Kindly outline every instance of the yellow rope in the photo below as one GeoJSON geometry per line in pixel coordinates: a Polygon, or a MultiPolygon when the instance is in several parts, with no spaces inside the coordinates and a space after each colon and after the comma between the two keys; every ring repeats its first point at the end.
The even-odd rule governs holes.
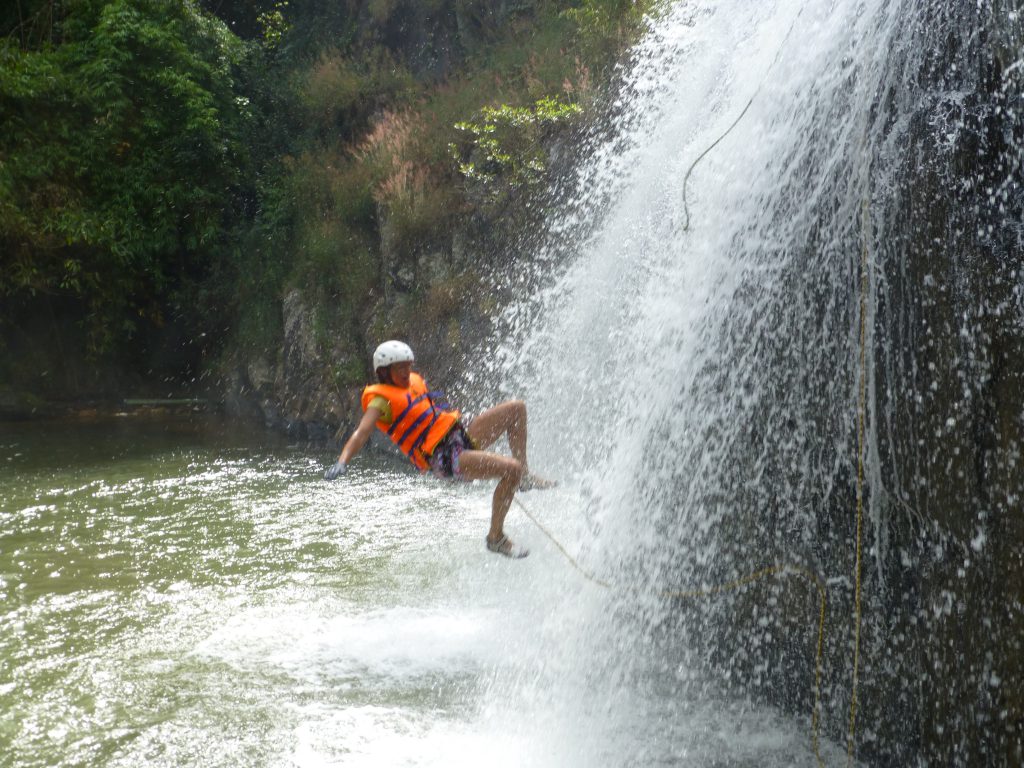
{"type": "Polygon", "coordinates": [[[683,598],[708,597],[725,592],[735,590],[769,576],[793,574],[803,577],[812,583],[818,591],[819,601],[819,616],[815,663],[814,702],[812,713],[812,739],[813,751],[820,767],[823,764],[819,749],[820,687],[822,670],[823,646],[827,596],[825,585],[817,575],[802,567],[790,564],[773,565],[725,584],[713,586],[703,590],[662,591],[662,596],[683,598]]]}
{"type": "Polygon", "coordinates": [[[513,497],[513,499],[527,516],[556,547],[576,570],[588,580],[604,588],[612,588],[611,584],[598,578],[580,566],[578,562],[563,546],[557,539],[526,507],[517,497],[513,497]]]}
{"type": "Polygon", "coordinates": [[[868,235],[869,215],[868,200],[866,196],[862,203],[862,244],[860,270],[860,301],[858,419],[857,427],[858,457],[856,500],[857,505],[856,516],[855,597],[854,652],[848,738],[848,765],[852,765],[855,748],[855,729],[858,692],[859,655],[862,611],[861,596],[863,509],[864,495],[866,412],[866,359],[868,267],[868,235]]]}
{"type": "MultiPolygon", "coordinates": [[[[852,765],[854,756],[858,686],[862,605],[861,592],[866,425],[867,351],[868,234],[869,214],[868,201],[865,197],[862,206],[862,245],[860,271],[859,324],[859,369],[857,429],[858,459],[856,494],[856,540],[854,614],[854,651],[848,735],[847,739],[848,765],[852,765]]],[[[812,715],[812,743],[819,765],[823,765],[819,750],[820,704],[820,688],[827,595],[825,586],[818,576],[800,566],[782,564],[765,568],[731,582],[701,590],[664,590],[660,596],[682,598],[707,597],[737,589],[769,576],[790,573],[800,575],[812,582],[818,590],[820,606],[815,671],[814,708],[812,715]]],[[[589,581],[603,588],[615,588],[610,584],[584,569],[556,538],[526,507],[519,499],[513,499],[527,516],[557,548],[574,568],[589,581]]]]}
{"type": "MultiPolygon", "coordinates": [[[[691,590],[664,590],[659,593],[661,597],[686,598],[708,597],[738,589],[770,576],[792,574],[804,577],[816,587],[819,597],[819,615],[815,665],[814,700],[812,715],[812,742],[813,750],[819,766],[824,766],[819,747],[820,705],[820,691],[822,668],[824,633],[827,598],[826,587],[819,577],[805,568],[789,564],[781,564],[767,567],[741,578],[705,589],[691,590]]],[[[597,577],[582,567],[557,539],[528,509],[518,498],[514,498],[515,502],[526,515],[556,547],[577,572],[593,583],[605,589],[616,589],[614,585],[597,577]]]]}

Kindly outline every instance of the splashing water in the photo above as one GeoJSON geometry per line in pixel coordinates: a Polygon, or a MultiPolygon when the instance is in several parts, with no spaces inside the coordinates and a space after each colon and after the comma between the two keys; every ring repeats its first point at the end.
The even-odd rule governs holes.
{"type": "Polygon", "coordinates": [[[530,396],[537,453],[576,476],[584,492],[578,530],[567,531],[585,568],[619,587],[612,596],[578,600],[530,662],[551,670],[527,679],[524,696],[546,702],[536,720],[561,720],[552,741],[596,764],[652,764],[694,759],[744,761],[742,754],[694,745],[686,714],[709,700],[772,702],[848,748],[901,764],[924,758],[967,765],[1022,751],[1021,702],[992,670],[1011,671],[1023,611],[1006,579],[1023,553],[1018,542],[980,562],[971,551],[995,518],[1011,515],[1023,482],[1015,463],[1024,435],[1016,378],[994,386],[987,377],[1022,364],[1020,94],[1021,23],[1014,12],[987,4],[837,2],[689,3],[671,6],[636,52],[614,111],[614,138],[595,141],[538,258],[552,284],[509,310],[500,329],[514,340],[499,347],[502,369],[530,396]],[[970,612],[991,626],[1010,611],[1004,634],[965,644],[945,619],[970,612]],[[716,590],[782,563],[804,570],[811,579],[765,579],[746,589],[716,590]],[[830,589],[822,650],[817,652],[815,581],[830,589]],[[714,598],[666,599],[665,590],[713,592],[714,598]],[[973,436],[993,431],[1002,452],[973,436]],[[978,477],[971,461],[1000,467],[978,477]]]}

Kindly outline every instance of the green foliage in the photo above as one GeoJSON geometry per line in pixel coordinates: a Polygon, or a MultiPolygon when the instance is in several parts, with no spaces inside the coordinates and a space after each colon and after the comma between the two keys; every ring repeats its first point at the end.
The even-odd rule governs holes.
{"type": "Polygon", "coordinates": [[[338,49],[329,49],[320,55],[315,63],[301,76],[300,93],[308,135],[315,140],[325,142],[352,141],[367,129],[372,114],[383,107],[403,102],[414,92],[415,82],[407,70],[385,49],[376,47],[361,53],[358,57],[347,56],[338,49]]]}
{"type": "Polygon", "coordinates": [[[268,48],[275,48],[279,46],[289,28],[284,14],[288,6],[288,2],[282,0],[275,2],[272,8],[257,14],[257,21],[261,28],[263,41],[268,48]]]}
{"type": "Polygon", "coordinates": [[[288,161],[280,200],[281,212],[290,219],[287,228],[288,236],[280,241],[279,260],[290,265],[280,285],[282,293],[289,286],[299,287],[305,293],[329,302],[339,301],[348,306],[361,306],[377,277],[378,263],[374,246],[376,208],[370,192],[371,181],[366,168],[345,154],[310,151],[288,161]]]}
{"type": "Polygon", "coordinates": [[[637,41],[645,23],[645,17],[655,13],[665,4],[663,0],[583,0],[577,6],[563,11],[562,16],[576,24],[578,31],[578,39],[582,54],[595,63],[613,61],[616,53],[637,41]]]}
{"type": "MultiPolygon", "coordinates": [[[[612,24],[614,12],[641,19],[635,4],[581,3],[582,16],[564,15],[555,3],[526,4],[504,25],[492,23],[486,1],[457,2],[460,24],[476,19],[474,53],[460,63],[459,73],[440,84],[417,78],[407,64],[413,49],[394,45],[386,30],[420,24],[422,7],[398,0],[382,0],[361,6],[343,1],[325,9],[301,0],[292,0],[288,10],[290,28],[279,48],[293,56],[300,49],[312,54],[309,64],[300,62],[291,80],[299,101],[297,136],[272,200],[264,199],[258,225],[266,230],[266,267],[275,266],[265,279],[281,296],[288,286],[297,286],[331,306],[324,321],[343,332],[360,332],[359,321],[379,293],[381,277],[380,248],[387,247],[391,258],[406,261],[432,247],[443,247],[457,218],[477,203],[495,203],[511,190],[536,191],[548,172],[550,139],[573,124],[596,97],[590,68],[609,60],[610,36],[625,40],[626,24],[612,24]],[[480,107],[482,92],[491,104],[505,105],[480,107]],[[611,10],[598,17],[599,5],[611,10]]],[[[417,307],[440,304],[433,299],[408,297],[417,307]]],[[[243,316],[254,311],[243,305],[243,316]]]]}
{"type": "Polygon", "coordinates": [[[446,174],[447,164],[434,163],[430,155],[430,140],[424,135],[424,114],[412,109],[399,112],[384,112],[378,117],[373,128],[356,148],[353,154],[360,166],[366,168],[372,180],[372,195],[384,220],[378,223],[388,231],[381,233],[391,250],[404,254],[414,253],[436,242],[439,234],[447,232],[447,225],[459,207],[454,186],[446,174]]]}
{"type": "MultiPolygon", "coordinates": [[[[269,350],[281,334],[280,299],[294,286],[323,303],[324,333],[358,333],[382,287],[381,247],[403,265],[448,242],[457,219],[516,192],[535,193],[548,172],[551,142],[597,100],[596,78],[640,32],[643,17],[658,0],[527,0],[510,4],[496,0],[139,0],[20,0],[0,8],[0,308],[0,325],[44,300],[86,320],[90,347],[101,351],[187,316],[186,335],[232,336],[231,345],[269,350]]],[[[403,294],[381,317],[418,317],[424,307],[446,307],[444,290],[428,285],[426,294],[403,294]]]]}
{"type": "Polygon", "coordinates": [[[244,40],[267,43],[268,22],[271,27],[276,26],[279,17],[284,26],[281,30],[283,34],[290,25],[285,18],[289,3],[278,0],[194,0],[205,12],[222,20],[231,32],[244,40]]]}
{"type": "Polygon", "coordinates": [[[463,207],[461,199],[450,181],[436,176],[422,168],[405,177],[403,185],[384,200],[392,236],[392,248],[404,254],[420,253],[427,247],[441,243],[450,232],[453,221],[463,207]]]}
{"type": "Polygon", "coordinates": [[[63,3],[50,0],[18,0],[0,4],[0,35],[5,39],[4,44],[26,50],[36,50],[60,44],[66,37],[74,37],[81,25],[93,23],[104,5],[103,0],[79,0],[63,3]]]}
{"type": "Polygon", "coordinates": [[[63,44],[33,52],[5,47],[0,54],[0,113],[5,127],[0,142],[0,294],[64,293],[80,297],[88,307],[92,346],[103,350],[119,337],[132,334],[140,319],[161,323],[161,303],[179,274],[203,270],[203,255],[218,246],[247,157],[242,134],[249,115],[247,101],[235,95],[234,67],[243,53],[241,44],[221,23],[197,10],[191,3],[154,0],[114,0],[93,17],[90,3],[74,4],[66,23],[63,44]]]}
{"type": "Polygon", "coordinates": [[[454,128],[467,136],[461,145],[452,142],[450,149],[461,174],[468,179],[493,188],[500,182],[501,186],[514,189],[534,186],[544,180],[547,167],[547,157],[543,140],[581,114],[583,109],[577,104],[548,97],[540,99],[530,107],[515,107],[507,105],[481,108],[477,120],[457,122],[454,128]]]}

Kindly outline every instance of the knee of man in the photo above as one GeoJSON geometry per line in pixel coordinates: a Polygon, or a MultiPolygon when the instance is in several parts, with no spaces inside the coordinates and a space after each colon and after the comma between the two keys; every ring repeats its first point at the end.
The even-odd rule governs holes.
{"type": "Polygon", "coordinates": [[[517,482],[522,479],[525,469],[523,465],[519,460],[511,459],[508,474],[509,477],[514,478],[517,482]]]}

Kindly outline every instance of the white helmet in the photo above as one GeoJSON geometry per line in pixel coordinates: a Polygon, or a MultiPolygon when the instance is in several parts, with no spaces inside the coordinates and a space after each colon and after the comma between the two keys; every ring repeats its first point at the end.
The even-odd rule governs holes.
{"type": "Polygon", "coordinates": [[[403,342],[395,340],[390,340],[384,342],[377,347],[373,355],[373,364],[374,370],[400,362],[410,362],[414,361],[413,351],[408,345],[403,342]]]}

